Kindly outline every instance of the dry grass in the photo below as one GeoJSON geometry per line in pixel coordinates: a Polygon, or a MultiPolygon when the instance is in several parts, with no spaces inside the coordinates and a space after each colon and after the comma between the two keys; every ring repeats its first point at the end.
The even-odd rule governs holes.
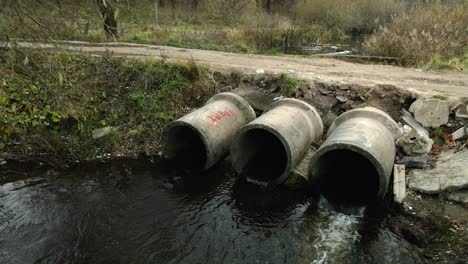
{"type": "Polygon", "coordinates": [[[370,55],[386,56],[399,58],[403,65],[421,66],[432,61],[437,61],[452,60],[457,57],[459,61],[466,60],[465,54],[467,53],[468,41],[468,5],[466,1],[462,3],[450,5],[446,5],[439,3],[435,3],[428,6],[417,5],[409,12],[395,17],[392,22],[388,24],[377,33],[367,39],[364,44],[365,52],[370,55]]]}

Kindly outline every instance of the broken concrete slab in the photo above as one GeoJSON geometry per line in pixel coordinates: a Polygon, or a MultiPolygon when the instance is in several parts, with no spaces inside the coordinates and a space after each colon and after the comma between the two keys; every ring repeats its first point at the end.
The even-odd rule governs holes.
{"type": "Polygon", "coordinates": [[[463,138],[467,136],[468,136],[468,127],[462,127],[451,134],[453,140],[458,140],[463,138]]]}
{"type": "Polygon", "coordinates": [[[117,131],[117,128],[110,126],[102,128],[99,129],[96,129],[92,131],[92,138],[94,139],[98,139],[105,136],[109,134],[117,131]]]}
{"type": "Polygon", "coordinates": [[[405,198],[406,196],[406,177],[405,166],[403,165],[395,164],[393,173],[394,173],[393,189],[394,195],[394,201],[397,203],[401,204],[405,198]]]}
{"type": "Polygon", "coordinates": [[[405,165],[406,168],[425,169],[429,167],[431,159],[430,159],[429,155],[425,154],[424,155],[418,156],[404,156],[400,158],[397,160],[397,164],[405,165]]]}
{"type": "Polygon", "coordinates": [[[419,99],[412,104],[409,110],[414,114],[414,118],[425,127],[437,128],[443,125],[448,123],[450,114],[449,107],[449,102],[444,100],[436,99],[419,99]]]}
{"type": "Polygon", "coordinates": [[[468,150],[464,150],[456,153],[454,149],[443,153],[439,157],[433,169],[427,170],[412,170],[409,174],[409,188],[422,193],[431,194],[435,194],[447,191],[452,191],[462,189],[468,187],[468,150]]]}
{"type": "Polygon", "coordinates": [[[466,207],[468,207],[468,189],[464,189],[462,190],[456,191],[451,193],[447,196],[447,200],[458,203],[466,207]]]}

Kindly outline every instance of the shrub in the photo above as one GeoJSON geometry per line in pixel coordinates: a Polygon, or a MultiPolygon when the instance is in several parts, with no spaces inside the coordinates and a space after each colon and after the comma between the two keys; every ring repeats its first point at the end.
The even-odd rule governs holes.
{"type": "Polygon", "coordinates": [[[449,60],[452,58],[462,58],[466,52],[468,41],[468,4],[464,3],[459,4],[445,5],[437,2],[427,6],[417,5],[409,12],[395,17],[391,23],[384,27],[374,35],[367,38],[363,46],[365,53],[372,55],[394,57],[398,57],[403,65],[421,65],[435,59],[442,60],[449,60]]]}

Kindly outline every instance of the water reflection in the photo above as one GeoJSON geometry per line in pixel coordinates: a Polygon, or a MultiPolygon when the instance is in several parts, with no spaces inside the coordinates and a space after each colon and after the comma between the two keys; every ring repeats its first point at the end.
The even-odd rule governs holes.
{"type": "Polygon", "coordinates": [[[265,189],[234,178],[228,163],[222,163],[206,173],[191,174],[183,170],[175,170],[160,164],[156,165],[141,161],[120,162],[107,164],[97,163],[58,173],[33,172],[30,178],[0,184],[0,263],[265,263],[310,263],[321,260],[326,263],[352,262],[369,259],[387,259],[393,255],[413,261],[409,244],[400,249],[391,251],[383,246],[389,241],[394,244],[401,240],[379,224],[366,222],[366,215],[353,216],[341,215],[313,199],[307,193],[295,192],[282,189],[265,189]],[[367,230],[372,227],[376,230],[371,237],[367,236],[367,230]],[[338,243],[339,250],[329,250],[332,243],[338,243]]]}

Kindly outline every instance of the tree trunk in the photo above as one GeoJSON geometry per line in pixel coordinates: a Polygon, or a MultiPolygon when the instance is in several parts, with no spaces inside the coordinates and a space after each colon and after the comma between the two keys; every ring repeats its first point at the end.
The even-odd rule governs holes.
{"type": "Polygon", "coordinates": [[[104,22],[103,27],[104,25],[104,30],[107,36],[109,37],[118,38],[117,20],[116,19],[115,14],[115,10],[114,5],[110,1],[104,0],[97,0],[97,4],[100,12],[103,18],[104,22]]]}
{"type": "Polygon", "coordinates": [[[155,20],[155,24],[157,24],[158,26],[159,22],[159,0],[154,0],[154,10],[155,20]]]}
{"type": "Polygon", "coordinates": [[[268,14],[272,14],[272,0],[266,0],[266,3],[265,7],[266,11],[268,14]]]}
{"type": "Polygon", "coordinates": [[[192,9],[195,10],[198,8],[198,2],[200,1],[196,0],[192,0],[192,9]]]}

